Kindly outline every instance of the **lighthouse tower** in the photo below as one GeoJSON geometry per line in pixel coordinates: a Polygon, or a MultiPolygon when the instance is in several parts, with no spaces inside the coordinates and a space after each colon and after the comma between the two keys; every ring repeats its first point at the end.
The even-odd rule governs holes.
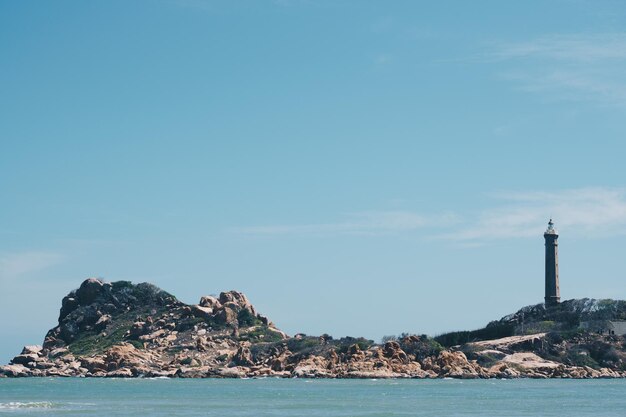
{"type": "Polygon", "coordinates": [[[558,269],[558,233],[551,218],[547,229],[544,234],[545,244],[545,303],[546,307],[558,305],[560,301],[559,276],[558,269]]]}

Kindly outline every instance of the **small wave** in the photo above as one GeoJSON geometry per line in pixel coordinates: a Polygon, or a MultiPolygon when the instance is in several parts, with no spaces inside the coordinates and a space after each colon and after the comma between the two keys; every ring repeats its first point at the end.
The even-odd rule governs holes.
{"type": "Polygon", "coordinates": [[[9,402],[7,403],[0,403],[0,409],[49,409],[53,407],[53,403],[49,402],[9,402]]]}

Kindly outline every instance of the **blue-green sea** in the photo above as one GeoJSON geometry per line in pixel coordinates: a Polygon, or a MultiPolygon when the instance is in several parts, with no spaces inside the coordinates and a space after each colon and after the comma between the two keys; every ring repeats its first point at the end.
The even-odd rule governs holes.
{"type": "Polygon", "coordinates": [[[231,380],[205,379],[126,379],[28,378],[24,379],[0,379],[0,415],[83,416],[256,416],[343,416],[542,416],[626,416],[626,380],[334,380],[266,379],[231,380]]]}

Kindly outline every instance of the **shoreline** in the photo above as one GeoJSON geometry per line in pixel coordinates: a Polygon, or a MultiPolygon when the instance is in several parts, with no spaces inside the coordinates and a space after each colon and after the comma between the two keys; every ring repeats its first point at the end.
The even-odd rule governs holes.
{"type": "Polygon", "coordinates": [[[626,344],[623,336],[601,334],[571,326],[572,318],[580,322],[605,314],[601,308],[626,314],[626,301],[567,300],[558,307],[529,306],[473,332],[455,332],[432,338],[426,335],[404,335],[388,338],[380,345],[364,338],[296,335],[288,336],[257,311],[244,294],[236,291],[221,292],[219,296],[203,296],[197,305],[184,304],[172,295],[149,283],[133,284],[127,281],[109,282],[91,278],[62,299],[58,325],[46,333],[43,345],[27,346],[5,366],[0,366],[0,377],[110,377],[133,378],[143,377],[194,378],[253,378],[258,377],[332,379],[432,379],[443,378],[466,379],[543,379],[554,378],[585,379],[626,377],[626,344]],[[533,326],[536,330],[530,334],[519,331],[520,324],[526,331],[533,326]],[[556,321],[563,316],[568,321],[556,321]]]}

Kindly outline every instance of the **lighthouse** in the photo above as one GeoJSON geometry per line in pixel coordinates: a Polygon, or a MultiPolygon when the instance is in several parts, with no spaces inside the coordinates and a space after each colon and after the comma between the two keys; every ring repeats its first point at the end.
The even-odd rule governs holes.
{"type": "Polygon", "coordinates": [[[545,244],[545,303],[546,307],[558,305],[560,301],[559,276],[558,269],[558,233],[554,226],[552,219],[550,219],[547,229],[544,234],[545,244]]]}

